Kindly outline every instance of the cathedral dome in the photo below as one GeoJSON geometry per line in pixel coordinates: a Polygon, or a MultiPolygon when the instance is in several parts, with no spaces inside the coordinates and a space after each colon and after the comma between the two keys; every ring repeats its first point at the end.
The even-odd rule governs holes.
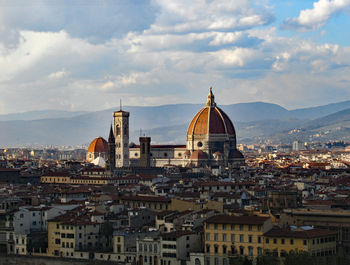
{"type": "Polygon", "coordinates": [[[232,122],[225,112],[218,107],[216,105],[213,94],[211,88],[208,96],[208,100],[205,107],[204,107],[195,115],[190,124],[188,128],[187,134],[188,136],[199,135],[218,134],[231,135],[235,135],[235,130],[232,122]]]}
{"type": "Polygon", "coordinates": [[[88,151],[88,153],[107,153],[108,151],[108,144],[105,139],[101,138],[103,137],[98,137],[93,140],[89,146],[88,151]]]}
{"type": "MultiPolygon", "coordinates": [[[[187,132],[187,137],[186,148],[191,151],[192,155],[197,151],[204,152],[208,159],[211,160],[221,161],[224,165],[228,165],[230,151],[236,150],[236,135],[234,125],[226,113],[216,105],[212,91],[210,86],[209,92],[205,106],[196,114],[189,125],[187,132]]],[[[202,156],[201,152],[200,156],[202,156]]]]}

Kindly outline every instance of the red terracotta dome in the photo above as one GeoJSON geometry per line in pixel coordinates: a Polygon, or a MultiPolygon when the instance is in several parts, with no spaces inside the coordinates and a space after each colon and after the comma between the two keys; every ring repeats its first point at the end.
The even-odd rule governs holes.
{"type": "Polygon", "coordinates": [[[88,153],[107,153],[108,151],[108,144],[106,140],[101,137],[98,137],[93,140],[89,146],[88,151],[88,153]]]}
{"type": "Polygon", "coordinates": [[[206,160],[208,159],[208,155],[204,152],[201,150],[197,150],[193,152],[190,157],[190,160],[206,160]]]}
{"type": "Polygon", "coordinates": [[[205,107],[200,110],[194,117],[191,122],[188,128],[187,135],[195,135],[216,134],[224,134],[235,135],[235,130],[232,122],[225,112],[216,106],[214,99],[214,94],[213,96],[212,91],[210,88],[210,92],[208,96],[208,100],[205,107]]]}

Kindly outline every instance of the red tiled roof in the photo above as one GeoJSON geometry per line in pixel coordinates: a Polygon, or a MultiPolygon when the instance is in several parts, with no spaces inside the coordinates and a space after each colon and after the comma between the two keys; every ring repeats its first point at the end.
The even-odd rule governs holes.
{"type": "Polygon", "coordinates": [[[7,168],[0,168],[0,172],[14,172],[17,171],[15,172],[21,171],[19,169],[7,168]]]}
{"type": "Polygon", "coordinates": [[[121,200],[126,201],[139,201],[156,202],[171,202],[171,199],[168,198],[163,196],[125,196],[121,197],[121,200]]]}
{"type": "Polygon", "coordinates": [[[254,216],[234,216],[222,215],[219,215],[211,217],[205,221],[207,222],[205,223],[228,224],[256,224],[261,225],[265,223],[270,218],[266,217],[254,216]]]}
{"type": "Polygon", "coordinates": [[[264,234],[264,236],[273,237],[282,237],[303,238],[313,238],[327,236],[334,236],[338,233],[327,230],[320,229],[300,230],[293,230],[285,228],[284,228],[275,227],[270,230],[264,234]]]}

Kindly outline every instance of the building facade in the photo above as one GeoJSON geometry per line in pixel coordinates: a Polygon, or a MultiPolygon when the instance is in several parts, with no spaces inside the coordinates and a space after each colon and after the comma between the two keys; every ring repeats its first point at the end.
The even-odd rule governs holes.
{"type": "Polygon", "coordinates": [[[217,215],[206,220],[204,226],[204,250],[206,257],[206,264],[228,264],[229,259],[238,255],[251,257],[252,259],[262,255],[264,247],[263,235],[272,228],[271,218],[255,216],[239,216],[217,215]]]}

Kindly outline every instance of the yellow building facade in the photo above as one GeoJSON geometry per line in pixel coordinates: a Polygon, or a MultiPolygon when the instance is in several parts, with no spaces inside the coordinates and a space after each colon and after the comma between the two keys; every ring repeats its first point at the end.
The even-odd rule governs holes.
{"type": "Polygon", "coordinates": [[[76,229],[76,225],[71,225],[65,224],[59,221],[50,221],[48,225],[48,247],[47,254],[48,256],[65,257],[73,257],[76,246],[75,247],[76,229]]]}
{"type": "Polygon", "coordinates": [[[58,221],[49,221],[48,224],[48,244],[47,255],[50,256],[60,256],[61,247],[60,232],[60,222],[58,221]]]}
{"type": "MultiPolygon", "coordinates": [[[[212,256],[215,258],[216,256],[227,257],[238,255],[244,255],[252,257],[256,257],[262,255],[264,246],[263,234],[272,228],[271,218],[255,216],[232,216],[220,215],[218,216],[213,216],[206,221],[204,227],[205,252],[206,256],[212,256]]],[[[213,264],[217,263],[215,260],[213,264]]]]}
{"type": "Polygon", "coordinates": [[[259,216],[240,216],[218,215],[206,220],[204,226],[204,251],[206,260],[206,264],[212,264],[223,265],[228,264],[231,257],[242,256],[246,256],[250,258],[256,258],[263,255],[270,255],[282,258],[292,253],[307,252],[311,255],[316,256],[331,256],[336,254],[336,247],[337,233],[328,230],[316,229],[312,227],[297,227],[285,228],[273,227],[271,218],[259,216]]]}
{"type": "Polygon", "coordinates": [[[70,184],[71,182],[71,178],[68,174],[58,173],[50,173],[52,174],[45,175],[40,178],[40,182],[44,184],[70,184]]]}
{"type": "Polygon", "coordinates": [[[76,255],[81,255],[81,251],[87,252],[93,250],[91,249],[97,250],[100,245],[102,239],[100,235],[100,224],[83,218],[80,220],[75,216],[64,215],[52,220],[48,222],[48,244],[47,255],[51,256],[71,258],[84,258],[76,255]]]}
{"type": "Polygon", "coordinates": [[[275,256],[284,257],[290,253],[307,252],[314,256],[330,256],[336,254],[336,240],[337,236],[336,232],[325,230],[310,228],[305,228],[287,229],[274,227],[274,228],[264,234],[264,253],[267,255],[271,255],[275,256]]]}

